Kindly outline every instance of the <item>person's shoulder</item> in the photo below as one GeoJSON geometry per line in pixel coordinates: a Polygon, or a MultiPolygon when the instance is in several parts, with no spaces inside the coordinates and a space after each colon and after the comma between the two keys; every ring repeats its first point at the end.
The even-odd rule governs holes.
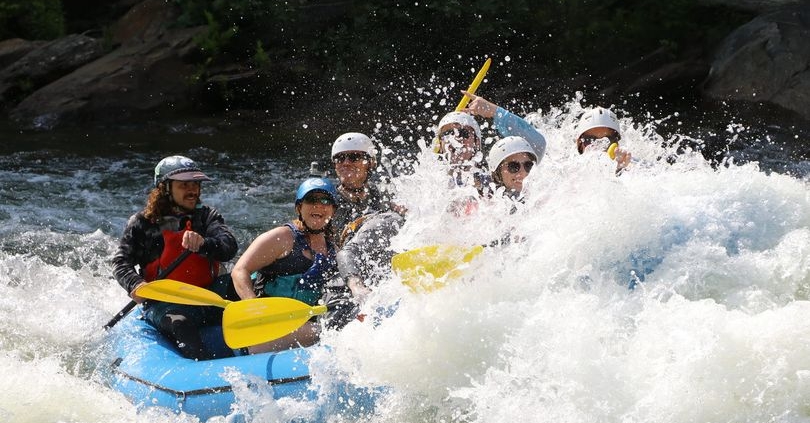
{"type": "Polygon", "coordinates": [[[203,204],[199,204],[192,214],[202,217],[201,218],[204,222],[219,221],[224,223],[225,219],[221,212],[217,208],[203,204]]]}
{"type": "Polygon", "coordinates": [[[338,208],[339,209],[344,209],[351,206],[352,202],[349,197],[345,195],[344,192],[339,189],[337,191],[337,196],[335,197],[335,201],[338,208]]]}
{"type": "Polygon", "coordinates": [[[384,211],[374,211],[365,215],[361,217],[363,226],[370,226],[378,224],[387,223],[396,223],[404,221],[404,217],[396,211],[390,210],[384,211]]]}
{"type": "Polygon", "coordinates": [[[377,204],[382,203],[389,201],[391,196],[389,192],[377,184],[370,184],[368,190],[369,188],[369,197],[373,203],[377,204]]]}
{"type": "Polygon", "coordinates": [[[382,212],[375,217],[381,222],[381,225],[397,226],[398,227],[402,226],[405,220],[404,216],[397,212],[392,210],[388,211],[382,212]]]}
{"type": "Polygon", "coordinates": [[[285,224],[273,228],[261,234],[257,239],[263,242],[292,242],[295,236],[298,231],[293,224],[285,224]]]}
{"type": "Polygon", "coordinates": [[[129,217],[127,222],[127,226],[142,226],[152,223],[146,217],[143,210],[140,211],[133,214],[129,217]]]}
{"type": "Polygon", "coordinates": [[[218,209],[214,207],[209,206],[205,204],[198,204],[198,206],[194,209],[193,213],[197,214],[208,215],[221,215],[218,209]]]}

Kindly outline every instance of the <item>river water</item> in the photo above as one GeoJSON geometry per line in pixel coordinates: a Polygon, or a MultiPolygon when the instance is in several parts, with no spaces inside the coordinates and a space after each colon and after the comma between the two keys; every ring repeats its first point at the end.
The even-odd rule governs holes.
{"type": "MultiPolygon", "coordinates": [[[[385,318],[354,322],[342,331],[324,334],[330,349],[316,352],[312,363],[313,383],[326,386],[339,379],[360,386],[387,387],[368,422],[810,422],[810,204],[807,163],[796,150],[807,140],[782,127],[751,127],[730,118],[703,132],[658,134],[662,125],[678,123],[678,114],[623,116],[624,144],[640,161],[617,179],[605,154],[576,155],[571,143],[577,99],[562,108],[535,112],[528,117],[548,138],[547,155],[527,180],[526,201],[510,216],[511,202],[497,198],[480,204],[476,213],[459,217],[445,212],[449,203],[470,193],[446,188],[442,165],[418,146],[426,144],[426,127],[385,122],[368,126],[389,149],[379,174],[392,176],[399,202],[409,208],[409,220],[392,245],[400,250],[438,243],[481,244],[510,231],[523,240],[505,247],[486,249],[456,282],[430,294],[413,294],[393,276],[371,295],[366,312],[371,315],[397,301],[397,312],[385,318]],[[693,148],[713,142],[711,161],[693,148]]],[[[176,134],[132,132],[9,134],[0,151],[0,317],[0,421],[14,423],[195,422],[196,418],[153,409],[139,412],[125,398],[105,385],[109,362],[102,325],[129,300],[111,276],[110,260],[127,217],[143,206],[153,166],[163,155],[184,154],[198,161],[215,181],[204,184],[203,201],[219,209],[238,236],[241,252],[256,235],[291,218],[294,187],[306,174],[311,159],[328,157],[328,146],[261,133],[233,135],[225,143],[217,132],[178,130],[176,134]]],[[[314,405],[292,401],[272,404],[267,391],[241,393],[239,406],[257,422],[306,418],[314,405]]]]}

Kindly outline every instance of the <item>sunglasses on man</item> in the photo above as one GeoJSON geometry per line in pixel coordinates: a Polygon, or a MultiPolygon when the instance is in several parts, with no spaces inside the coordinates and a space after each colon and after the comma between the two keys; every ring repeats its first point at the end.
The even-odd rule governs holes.
{"type": "Polygon", "coordinates": [[[475,133],[467,127],[463,127],[461,128],[452,128],[445,131],[441,133],[441,138],[444,138],[448,136],[452,136],[456,138],[465,139],[471,137],[475,133]]]}
{"type": "Polygon", "coordinates": [[[505,168],[508,172],[512,174],[517,174],[520,170],[522,166],[526,173],[529,173],[533,167],[535,163],[534,161],[516,162],[518,161],[512,161],[505,163],[505,168]]]}
{"type": "Polygon", "coordinates": [[[365,153],[356,152],[354,153],[342,153],[338,154],[333,157],[333,163],[340,163],[349,162],[354,163],[366,160],[369,160],[369,156],[365,153]]]}
{"type": "Polygon", "coordinates": [[[614,133],[607,136],[602,136],[584,135],[579,138],[583,148],[588,146],[597,140],[606,138],[612,143],[617,143],[622,138],[618,133],[614,133]]]}

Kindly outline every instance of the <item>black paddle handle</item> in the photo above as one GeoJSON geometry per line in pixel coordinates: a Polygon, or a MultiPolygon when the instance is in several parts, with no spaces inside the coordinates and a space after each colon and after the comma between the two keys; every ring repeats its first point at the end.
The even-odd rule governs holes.
{"type": "MultiPolygon", "coordinates": [[[[108,323],[103,326],[103,330],[107,330],[111,328],[115,325],[134,308],[137,304],[133,299],[113,317],[108,323]]],[[[191,250],[184,250],[168,267],[164,269],[157,275],[156,279],[162,279],[169,274],[187,257],[191,254],[191,250]]]]}

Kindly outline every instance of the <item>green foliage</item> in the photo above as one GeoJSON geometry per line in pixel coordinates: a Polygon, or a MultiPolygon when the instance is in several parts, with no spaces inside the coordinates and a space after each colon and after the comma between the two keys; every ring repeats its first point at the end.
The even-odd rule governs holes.
{"type": "Polygon", "coordinates": [[[632,62],[662,46],[675,55],[694,46],[706,48],[751,16],[721,7],[709,7],[692,0],[670,0],[663,2],[636,0],[430,0],[403,2],[399,0],[359,0],[343,2],[320,0],[174,0],[183,11],[177,23],[182,26],[208,25],[209,31],[197,40],[207,56],[204,66],[238,62],[248,67],[264,67],[272,57],[293,74],[360,85],[358,77],[389,79],[393,75],[410,75],[440,71],[448,77],[468,76],[470,59],[510,56],[541,73],[563,75],[598,72],[632,62]]]}
{"type": "Polygon", "coordinates": [[[217,57],[223,50],[238,31],[238,27],[234,26],[230,26],[223,29],[221,24],[217,21],[212,13],[204,10],[204,14],[207,24],[207,31],[194,39],[197,44],[209,58],[217,57]]]}
{"type": "Polygon", "coordinates": [[[748,16],[718,7],[703,6],[695,0],[669,0],[663,3],[644,0],[490,0],[402,2],[398,0],[336,2],[293,0],[282,2],[267,0],[175,0],[184,11],[179,21],[183,25],[207,24],[211,28],[204,47],[215,63],[226,51],[228,60],[252,62],[270,57],[304,60],[339,77],[351,78],[345,72],[379,71],[381,67],[406,65],[425,69],[462,58],[517,54],[528,60],[562,71],[593,68],[598,69],[607,61],[616,64],[633,60],[663,45],[676,51],[686,46],[714,41],[713,37],[744,21],[748,16]],[[218,28],[234,28],[227,37],[218,28]],[[273,47],[256,49],[259,44],[273,47]]]}
{"type": "Polygon", "coordinates": [[[22,38],[32,40],[50,40],[65,34],[65,22],[61,0],[1,0],[0,5],[0,39],[15,38],[22,38]]]}
{"type": "Polygon", "coordinates": [[[263,44],[260,40],[256,42],[256,47],[254,57],[253,55],[253,60],[256,66],[261,69],[268,69],[271,65],[271,61],[270,57],[264,49],[263,44]]]}
{"type": "Polygon", "coordinates": [[[598,69],[601,63],[624,63],[633,60],[662,46],[668,47],[675,53],[690,46],[704,47],[717,41],[717,33],[726,34],[732,29],[750,19],[749,15],[720,7],[710,7],[700,4],[695,0],[668,0],[664,2],[608,0],[569,0],[542,12],[544,21],[553,21],[554,17],[566,27],[557,33],[556,44],[547,46],[560,57],[569,58],[573,55],[580,57],[582,64],[589,68],[598,69]]]}

